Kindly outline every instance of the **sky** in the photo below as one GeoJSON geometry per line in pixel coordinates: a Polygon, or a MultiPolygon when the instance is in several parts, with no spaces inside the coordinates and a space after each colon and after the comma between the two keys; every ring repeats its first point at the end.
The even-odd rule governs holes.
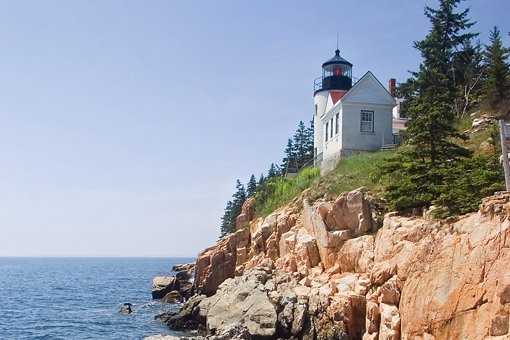
{"type": "MultiPolygon", "coordinates": [[[[402,82],[419,64],[421,58],[411,43],[426,36],[429,25],[422,11],[426,3],[436,7],[437,2],[416,0],[262,1],[50,0],[0,0],[0,256],[195,256],[218,239],[220,218],[226,203],[234,192],[236,178],[246,183],[252,173],[258,177],[272,162],[280,163],[287,138],[294,133],[299,121],[310,121],[313,111],[313,80],[321,74],[321,64],[335,54],[337,33],[341,55],[353,64],[353,75],[358,78],[370,70],[385,86],[391,76],[402,82]]],[[[510,1],[504,0],[471,0],[463,4],[469,6],[482,42],[487,42],[489,28],[498,24],[508,47],[510,1]]]]}

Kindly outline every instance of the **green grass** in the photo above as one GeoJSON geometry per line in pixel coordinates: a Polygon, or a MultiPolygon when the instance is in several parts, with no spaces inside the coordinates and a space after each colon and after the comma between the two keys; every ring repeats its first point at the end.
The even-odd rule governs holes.
{"type": "Polygon", "coordinates": [[[362,153],[353,155],[340,160],[337,166],[334,170],[319,178],[312,184],[306,196],[313,201],[319,198],[324,197],[330,199],[335,197],[344,192],[352,190],[360,187],[364,187],[376,195],[382,193],[383,187],[379,180],[380,174],[381,163],[393,155],[395,151],[380,151],[382,152],[362,153]]]}
{"type": "Polygon", "coordinates": [[[320,170],[317,168],[307,168],[303,170],[293,178],[283,178],[279,177],[270,179],[264,186],[265,187],[259,189],[256,195],[257,209],[257,216],[267,216],[279,207],[295,198],[303,191],[309,187],[320,174],[320,170]]]}

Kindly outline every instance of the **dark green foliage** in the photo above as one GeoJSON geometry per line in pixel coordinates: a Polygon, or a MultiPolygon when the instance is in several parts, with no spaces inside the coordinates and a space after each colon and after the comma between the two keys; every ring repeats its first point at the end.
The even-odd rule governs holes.
{"type": "Polygon", "coordinates": [[[252,174],[246,188],[246,193],[248,197],[250,197],[254,195],[256,191],[257,187],[257,182],[254,175],[252,174]]]}
{"type": "Polygon", "coordinates": [[[298,169],[297,158],[294,145],[291,139],[289,138],[287,142],[287,145],[284,152],[285,156],[282,161],[282,163],[280,167],[282,172],[282,176],[285,176],[288,172],[293,173],[297,172],[298,169]]]}
{"type": "Polygon", "coordinates": [[[221,237],[222,237],[234,231],[235,231],[236,226],[235,225],[235,218],[233,215],[233,205],[232,201],[228,201],[225,209],[224,214],[221,219],[221,227],[220,225],[221,237]]]}
{"type": "Polygon", "coordinates": [[[388,201],[390,210],[405,211],[414,208],[418,208],[430,205],[433,200],[439,195],[439,185],[443,178],[436,172],[429,162],[420,162],[414,161],[408,153],[408,147],[406,151],[402,149],[389,159],[382,169],[388,179],[389,184],[385,188],[384,198],[388,201]]]}
{"type": "Polygon", "coordinates": [[[510,87],[508,79],[509,73],[509,66],[506,61],[509,54],[509,49],[503,46],[499,29],[495,26],[490,34],[490,45],[486,46],[485,59],[486,65],[487,79],[485,87],[486,100],[491,110],[498,111],[502,109],[508,110],[508,108],[501,106],[509,104],[504,101],[508,97],[509,87],[510,87]]]}
{"type": "Polygon", "coordinates": [[[265,175],[261,174],[257,183],[257,188],[264,183],[265,183],[266,179],[267,180],[264,176],[265,175]]]}
{"type": "Polygon", "coordinates": [[[454,104],[457,94],[455,80],[454,59],[458,57],[461,50],[475,34],[462,32],[473,24],[467,19],[468,9],[460,13],[453,13],[460,0],[441,0],[439,10],[426,7],[425,14],[430,19],[432,27],[428,35],[421,41],[415,42],[415,46],[421,53],[423,61],[418,72],[413,73],[413,77],[401,90],[407,92],[406,113],[410,119],[403,135],[406,139],[406,145],[388,163],[384,168],[389,184],[386,189],[386,198],[393,209],[402,210],[431,205],[434,199],[440,195],[447,175],[456,162],[470,156],[470,150],[455,144],[454,140],[465,139],[464,135],[458,132],[455,126],[456,115],[454,104]]]}
{"type": "Polygon", "coordinates": [[[313,157],[313,131],[313,127],[306,128],[304,124],[301,120],[293,137],[294,152],[298,169],[300,169],[306,165],[311,165],[309,164],[313,157]]]}
{"type": "Polygon", "coordinates": [[[478,103],[483,93],[483,84],[485,77],[485,71],[482,63],[483,59],[482,47],[478,41],[474,46],[470,41],[466,41],[459,52],[455,55],[452,62],[454,70],[454,80],[457,91],[457,93],[453,103],[455,112],[458,117],[462,117],[478,103]]]}
{"type": "Polygon", "coordinates": [[[236,191],[233,196],[233,200],[228,202],[223,216],[221,219],[222,223],[220,228],[222,237],[230,233],[235,232],[236,228],[236,220],[237,216],[241,213],[242,206],[246,199],[246,192],[244,187],[238,179],[236,182],[236,191]]]}
{"type": "Polygon", "coordinates": [[[304,167],[307,166],[312,166],[313,156],[313,121],[310,122],[310,126],[307,128],[302,120],[300,121],[292,139],[289,138],[284,152],[285,156],[282,161],[281,169],[283,177],[289,173],[296,173],[304,167]]]}
{"type": "Polygon", "coordinates": [[[268,172],[267,179],[270,179],[279,176],[279,171],[273,162],[271,164],[270,168],[268,172]]]}
{"type": "Polygon", "coordinates": [[[448,210],[439,212],[437,217],[442,217],[452,214],[463,214],[477,210],[481,202],[481,198],[492,194],[496,191],[505,190],[504,175],[497,158],[493,156],[478,156],[470,159],[466,159],[456,163],[445,176],[445,181],[440,189],[441,193],[438,198],[433,203],[448,208],[448,210]]]}

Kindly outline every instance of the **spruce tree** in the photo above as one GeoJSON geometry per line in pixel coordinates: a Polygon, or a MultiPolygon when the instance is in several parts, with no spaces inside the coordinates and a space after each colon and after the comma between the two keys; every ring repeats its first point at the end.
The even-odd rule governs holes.
{"type": "MultiPolygon", "coordinates": [[[[314,157],[314,123],[312,119],[309,123],[309,126],[306,131],[306,150],[307,158],[311,161],[314,157]]],[[[310,164],[311,166],[314,164],[310,164]]]]}
{"type": "Polygon", "coordinates": [[[453,11],[461,0],[441,0],[438,11],[426,6],[425,15],[430,19],[432,27],[428,35],[421,41],[415,42],[414,46],[421,52],[423,60],[419,70],[409,82],[413,87],[408,92],[406,113],[409,118],[404,135],[407,140],[406,145],[386,167],[386,173],[392,177],[392,182],[386,189],[386,196],[392,208],[399,210],[427,206],[440,195],[442,186],[449,168],[454,165],[456,160],[470,156],[470,151],[454,143],[455,138],[465,138],[465,136],[457,131],[454,124],[456,116],[453,103],[456,96],[456,88],[453,80],[452,61],[460,45],[465,43],[475,35],[463,32],[472,25],[467,18],[469,8],[458,14],[453,11]]]}
{"type": "Polygon", "coordinates": [[[248,183],[247,186],[246,192],[248,197],[254,196],[256,192],[257,186],[257,182],[255,176],[252,174],[248,183]]]}
{"type": "Polygon", "coordinates": [[[297,129],[293,136],[293,152],[295,159],[295,167],[297,167],[296,171],[302,168],[309,160],[307,150],[308,152],[307,137],[307,130],[303,121],[300,121],[297,129]]]}
{"type": "Polygon", "coordinates": [[[233,200],[227,202],[220,229],[222,237],[228,234],[235,232],[236,228],[236,220],[239,215],[241,211],[242,206],[246,199],[246,192],[244,187],[238,178],[236,182],[236,191],[233,195],[233,200]]]}
{"type": "Polygon", "coordinates": [[[271,163],[270,169],[268,170],[268,174],[266,179],[270,179],[278,176],[279,175],[279,171],[275,165],[274,163],[271,163]]]}
{"type": "Polygon", "coordinates": [[[266,177],[265,179],[264,174],[261,173],[261,174],[257,183],[257,189],[266,182],[266,177]]]}
{"type": "Polygon", "coordinates": [[[485,57],[485,61],[487,76],[485,89],[486,99],[491,109],[498,112],[502,107],[504,102],[508,95],[509,89],[509,83],[508,79],[509,73],[509,66],[506,60],[507,60],[509,53],[509,49],[503,46],[499,30],[497,26],[494,26],[490,33],[490,45],[486,46],[485,57]]]}
{"type": "Polygon", "coordinates": [[[228,201],[225,209],[224,214],[221,219],[221,225],[220,227],[221,237],[225,236],[230,233],[234,231],[235,231],[235,220],[233,224],[233,220],[232,218],[233,214],[232,209],[233,209],[233,205],[232,201],[228,201]]]}
{"type": "Polygon", "coordinates": [[[483,65],[483,56],[481,44],[478,42],[473,45],[471,41],[467,41],[459,52],[454,55],[453,63],[455,72],[454,73],[454,78],[457,90],[457,94],[454,103],[455,112],[458,117],[463,117],[479,100],[482,94],[483,84],[485,73],[483,65]]]}
{"type": "Polygon", "coordinates": [[[282,176],[286,175],[289,172],[297,168],[296,157],[294,147],[294,145],[291,139],[289,137],[286,148],[284,152],[285,153],[285,157],[283,158],[282,163],[280,167],[282,176]]]}

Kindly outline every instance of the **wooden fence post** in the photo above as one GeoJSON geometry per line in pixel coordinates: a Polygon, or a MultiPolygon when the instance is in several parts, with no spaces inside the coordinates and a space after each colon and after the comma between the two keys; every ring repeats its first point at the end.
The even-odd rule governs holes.
{"type": "Polygon", "coordinates": [[[502,154],[502,161],[504,170],[505,180],[506,190],[510,192],[510,168],[508,154],[507,140],[506,125],[504,121],[505,120],[500,119],[499,121],[500,133],[501,144],[502,154]]]}

